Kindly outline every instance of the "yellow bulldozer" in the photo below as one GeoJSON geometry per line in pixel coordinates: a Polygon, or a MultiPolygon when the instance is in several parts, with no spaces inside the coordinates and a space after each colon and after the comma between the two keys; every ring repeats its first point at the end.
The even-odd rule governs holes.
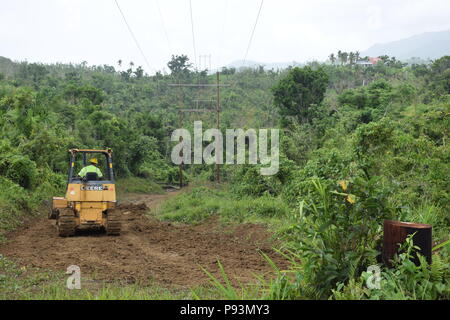
{"type": "Polygon", "coordinates": [[[102,150],[84,149],[69,149],[70,156],[67,188],[65,197],[54,197],[52,200],[52,207],[49,215],[49,219],[55,219],[58,232],[61,237],[74,236],[77,230],[90,229],[104,229],[108,235],[119,235],[121,230],[120,213],[116,208],[116,193],[111,149],[102,150]],[[88,172],[79,176],[80,169],[87,167],[88,161],[92,163],[98,163],[99,169],[95,172],[88,172]],[[95,158],[92,157],[99,157],[100,161],[95,158]],[[103,174],[100,168],[104,169],[103,174]]]}

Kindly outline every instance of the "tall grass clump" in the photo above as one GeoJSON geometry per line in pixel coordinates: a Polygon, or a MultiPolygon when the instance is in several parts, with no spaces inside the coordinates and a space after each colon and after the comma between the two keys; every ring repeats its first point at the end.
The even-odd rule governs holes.
{"type": "Polygon", "coordinates": [[[309,181],[310,188],[307,197],[299,202],[299,208],[293,211],[290,225],[281,232],[286,242],[286,246],[295,260],[302,263],[294,262],[293,267],[302,275],[293,286],[290,297],[294,299],[298,293],[307,298],[326,298],[331,295],[331,290],[340,282],[346,282],[362,272],[367,265],[376,263],[377,252],[376,247],[380,240],[382,220],[388,217],[389,211],[383,206],[385,195],[379,192],[375,192],[377,181],[356,180],[353,182],[341,181],[338,186],[329,186],[316,179],[309,181]],[[307,287],[315,289],[310,291],[307,287]]]}
{"type": "Polygon", "coordinates": [[[231,193],[225,188],[221,189],[217,189],[205,187],[198,187],[181,194],[164,203],[159,214],[161,219],[171,221],[176,221],[186,223],[196,223],[213,216],[218,216],[225,221],[240,222],[256,220],[279,219],[287,216],[289,211],[288,207],[279,197],[264,196],[255,198],[253,197],[239,197],[231,193]]]}

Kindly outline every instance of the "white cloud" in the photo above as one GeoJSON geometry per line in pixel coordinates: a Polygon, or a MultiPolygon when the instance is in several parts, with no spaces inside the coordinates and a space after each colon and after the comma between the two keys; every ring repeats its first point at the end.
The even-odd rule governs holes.
{"type": "MultiPolygon", "coordinates": [[[[392,41],[423,32],[450,29],[450,3],[445,0],[404,0],[400,1],[344,0],[340,1],[322,0],[311,1],[285,0],[265,0],[260,19],[247,59],[264,62],[301,61],[326,58],[330,52],[340,50],[363,50],[375,43],[392,41]]],[[[12,1],[0,0],[0,55],[20,60],[51,62],[80,62],[85,60],[92,64],[109,64],[117,66],[116,62],[121,58],[126,65],[130,61],[147,69],[144,61],[134,43],[113,0],[18,0],[12,1]]],[[[212,54],[212,66],[217,66],[220,60],[224,65],[234,60],[243,59],[259,6],[261,0],[192,0],[197,54],[212,54]]],[[[155,0],[118,0],[152,67],[162,70],[170,57],[170,52],[155,0]]],[[[186,53],[194,60],[189,10],[189,2],[185,0],[159,0],[172,51],[177,54],[186,53]]]]}

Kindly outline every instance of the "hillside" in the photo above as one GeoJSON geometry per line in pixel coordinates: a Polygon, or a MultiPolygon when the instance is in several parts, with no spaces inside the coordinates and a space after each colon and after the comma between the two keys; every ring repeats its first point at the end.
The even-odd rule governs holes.
{"type": "Polygon", "coordinates": [[[0,73],[1,73],[5,75],[12,75],[14,71],[14,65],[13,61],[7,58],[0,56],[0,73]]]}
{"type": "Polygon", "coordinates": [[[385,55],[393,56],[400,60],[407,60],[416,57],[423,59],[436,59],[450,54],[450,30],[435,32],[429,32],[396,41],[381,44],[377,44],[361,52],[361,56],[368,56],[375,57],[385,55]]]}
{"type": "MultiPolygon", "coordinates": [[[[450,30],[438,32],[429,32],[396,41],[374,45],[360,53],[360,57],[368,56],[375,57],[386,55],[394,57],[398,60],[407,61],[425,61],[437,59],[443,56],[450,54],[450,30]]],[[[236,60],[225,66],[229,68],[255,67],[264,66],[265,70],[275,70],[288,68],[290,66],[300,66],[305,64],[305,62],[292,61],[290,62],[265,62],[236,60]]]]}
{"type": "MultiPolygon", "coordinates": [[[[193,121],[203,120],[203,131],[216,126],[215,113],[179,113],[203,100],[216,98],[216,87],[171,87],[174,82],[214,85],[217,76],[194,70],[186,56],[175,56],[169,61],[170,75],[145,76],[141,68],[131,64],[127,71],[119,71],[108,65],[95,66],[12,62],[4,58],[0,68],[0,181],[0,299],[32,298],[128,298],[277,299],[450,299],[449,191],[449,170],[450,55],[428,64],[408,65],[387,58],[369,69],[347,64],[312,63],[305,66],[273,71],[260,68],[224,69],[221,78],[221,99],[220,130],[233,129],[275,129],[279,134],[278,171],[262,176],[260,169],[269,167],[266,162],[220,165],[220,182],[215,179],[215,164],[184,164],[182,173],[186,187],[168,196],[160,185],[172,187],[180,181],[180,169],[170,158],[177,141],[171,141],[171,135],[178,127],[193,133],[193,121]],[[114,168],[123,233],[114,237],[95,231],[73,229],[73,237],[59,238],[47,217],[50,197],[64,195],[67,186],[68,148],[106,148],[114,149],[114,168]],[[381,261],[383,220],[396,220],[432,225],[432,262],[422,259],[417,267],[411,260],[416,254],[410,243],[403,244],[407,250],[394,258],[394,268],[387,268],[381,261]],[[62,285],[68,263],[75,263],[83,269],[83,283],[96,284],[71,293],[62,285]],[[367,290],[368,267],[379,265],[383,275],[382,290],[367,290]],[[229,278],[235,285],[223,286],[221,281],[229,278]]],[[[254,147],[270,149],[259,138],[254,147]]],[[[271,152],[277,138],[270,135],[271,152]]],[[[73,215],[73,208],[63,208],[73,215]]]]}

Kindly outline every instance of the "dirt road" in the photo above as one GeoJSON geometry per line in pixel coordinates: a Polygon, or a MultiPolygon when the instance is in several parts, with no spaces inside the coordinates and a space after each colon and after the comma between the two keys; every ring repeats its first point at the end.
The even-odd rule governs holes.
{"type": "Polygon", "coordinates": [[[227,273],[241,282],[248,282],[254,279],[252,273],[269,274],[273,271],[257,251],[262,250],[281,266],[286,266],[286,261],[273,252],[269,234],[262,225],[242,224],[237,226],[223,228],[214,217],[198,225],[177,225],[157,220],[152,214],[157,205],[174,195],[173,191],[164,195],[149,195],[132,197],[119,207],[123,220],[122,235],[115,237],[107,236],[98,232],[85,232],[69,238],[59,238],[52,222],[44,218],[37,219],[26,226],[8,235],[8,242],[0,246],[0,253],[16,262],[21,267],[63,271],[70,265],[79,265],[83,275],[97,280],[136,282],[155,281],[163,285],[186,287],[206,283],[208,279],[200,265],[218,276],[217,260],[221,261],[227,273]]]}

